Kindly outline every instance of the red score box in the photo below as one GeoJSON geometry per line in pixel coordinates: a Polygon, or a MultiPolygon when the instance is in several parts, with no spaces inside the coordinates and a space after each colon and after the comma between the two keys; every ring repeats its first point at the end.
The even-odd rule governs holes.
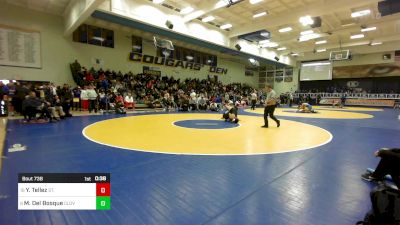
{"type": "Polygon", "coordinates": [[[110,183],[96,183],[96,196],[110,196],[110,183]]]}

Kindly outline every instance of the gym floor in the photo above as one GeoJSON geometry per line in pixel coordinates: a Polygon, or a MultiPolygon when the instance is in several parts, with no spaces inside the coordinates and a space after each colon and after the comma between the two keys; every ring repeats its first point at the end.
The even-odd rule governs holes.
{"type": "Polygon", "coordinates": [[[379,159],[372,156],[375,150],[382,147],[400,147],[398,111],[391,109],[382,109],[349,107],[342,109],[320,107],[315,114],[294,113],[295,109],[278,108],[275,115],[283,121],[278,129],[272,120],[268,129],[263,128],[262,109],[239,111],[239,125],[223,122],[219,113],[140,113],[125,115],[102,115],[73,117],[61,122],[44,124],[22,124],[17,120],[8,120],[0,180],[0,225],[140,225],[144,224],[165,225],[169,224],[188,225],[202,224],[235,225],[243,224],[300,225],[337,225],[356,224],[370,208],[369,192],[374,185],[359,179],[368,167],[375,167],[379,159]],[[22,172],[83,173],[96,172],[111,173],[111,211],[17,211],[17,174],[22,172]],[[26,146],[27,150],[7,153],[8,148],[16,144],[26,146]]]}

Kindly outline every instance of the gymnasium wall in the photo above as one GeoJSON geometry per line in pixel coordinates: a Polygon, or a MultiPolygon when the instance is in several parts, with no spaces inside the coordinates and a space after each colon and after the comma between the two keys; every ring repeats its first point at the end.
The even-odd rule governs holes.
{"type": "MultiPolygon", "coordinates": [[[[114,30],[114,34],[115,44],[114,48],[109,48],[73,42],[71,37],[63,38],[63,30],[64,26],[63,19],[59,17],[5,4],[0,8],[0,22],[1,24],[40,31],[41,35],[42,69],[38,69],[0,66],[0,79],[7,79],[29,80],[42,81],[50,81],[59,84],[68,83],[74,85],[69,67],[69,63],[73,62],[76,58],[82,66],[116,70],[117,71],[139,73],[143,72],[143,65],[155,67],[162,71],[162,75],[172,76],[183,79],[190,77],[199,78],[205,78],[209,75],[216,75],[211,73],[205,68],[197,71],[144,64],[130,61],[128,59],[131,48],[131,42],[130,35],[141,35],[118,30],[114,30]],[[100,65],[95,63],[95,59],[100,59],[100,65]]],[[[253,86],[257,85],[258,76],[249,77],[245,75],[245,65],[239,63],[218,59],[218,67],[229,69],[226,75],[218,75],[219,79],[225,83],[237,82],[246,83],[253,86]]],[[[157,55],[153,45],[145,42],[143,48],[144,54],[157,55]]]]}
{"type": "MultiPolygon", "coordinates": [[[[388,52],[385,52],[366,54],[353,55],[352,60],[334,61],[333,66],[334,67],[333,74],[333,81],[312,81],[302,82],[302,89],[318,89],[318,87],[325,90],[329,86],[345,86],[348,81],[357,80],[366,86],[363,88],[371,90],[381,91],[382,88],[386,87],[390,90],[399,90],[397,83],[400,76],[400,69],[399,64],[395,62],[393,50],[388,52]],[[383,59],[383,54],[391,54],[391,59],[383,59]],[[374,78],[380,78],[374,80],[374,78]]],[[[289,91],[295,86],[296,88],[300,87],[297,76],[299,74],[295,71],[299,71],[299,64],[294,71],[294,84],[292,85],[285,83],[275,83],[277,90],[281,90],[282,92],[289,91]]]]}
{"type": "Polygon", "coordinates": [[[299,87],[299,67],[296,66],[293,70],[293,78],[292,82],[274,82],[274,89],[278,95],[283,93],[290,92],[295,92],[299,87]]]}
{"type": "Polygon", "coordinates": [[[63,22],[61,17],[51,16],[32,11],[2,3],[0,10],[0,24],[39,31],[41,35],[41,53],[42,69],[37,69],[17,67],[0,66],[0,79],[7,79],[30,80],[44,81],[48,80],[59,83],[72,83],[72,77],[67,72],[69,68],[65,62],[70,61],[74,54],[69,41],[62,36],[63,30],[63,22]]]}
{"type": "Polygon", "coordinates": [[[377,53],[354,55],[352,56],[352,60],[336,61],[333,64],[334,67],[339,66],[337,67],[348,66],[361,65],[374,64],[389,63],[393,63],[394,61],[394,52],[392,51],[390,52],[385,52],[377,53]],[[383,60],[383,54],[391,54],[391,59],[387,60],[383,60]]]}

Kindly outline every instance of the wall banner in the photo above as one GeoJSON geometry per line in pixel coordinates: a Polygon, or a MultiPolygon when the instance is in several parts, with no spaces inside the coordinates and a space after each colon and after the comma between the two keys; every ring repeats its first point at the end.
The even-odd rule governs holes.
{"type": "MultiPolygon", "coordinates": [[[[395,100],[385,99],[346,99],[345,105],[364,106],[370,106],[389,107],[393,107],[395,103],[395,100]]],[[[337,102],[339,101],[340,103],[340,98],[322,98],[320,102],[320,104],[327,105],[332,105],[334,101],[337,102]]]]}
{"type": "MultiPolygon", "coordinates": [[[[201,64],[192,62],[176,60],[175,59],[162,57],[147,55],[139,53],[133,52],[131,52],[129,56],[130,61],[137,62],[138,62],[160,66],[160,65],[165,66],[177,68],[195,70],[201,70],[201,68],[205,66],[201,64]]],[[[207,70],[211,73],[221,74],[225,75],[229,72],[227,68],[223,68],[211,66],[209,66],[209,70],[207,70]]]]}

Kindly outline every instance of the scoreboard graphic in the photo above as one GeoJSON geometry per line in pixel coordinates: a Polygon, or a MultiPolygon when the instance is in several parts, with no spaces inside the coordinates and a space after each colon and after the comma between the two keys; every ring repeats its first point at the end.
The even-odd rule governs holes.
{"type": "Polygon", "coordinates": [[[18,176],[18,209],[21,210],[111,210],[111,199],[110,173],[20,173],[18,176]]]}

